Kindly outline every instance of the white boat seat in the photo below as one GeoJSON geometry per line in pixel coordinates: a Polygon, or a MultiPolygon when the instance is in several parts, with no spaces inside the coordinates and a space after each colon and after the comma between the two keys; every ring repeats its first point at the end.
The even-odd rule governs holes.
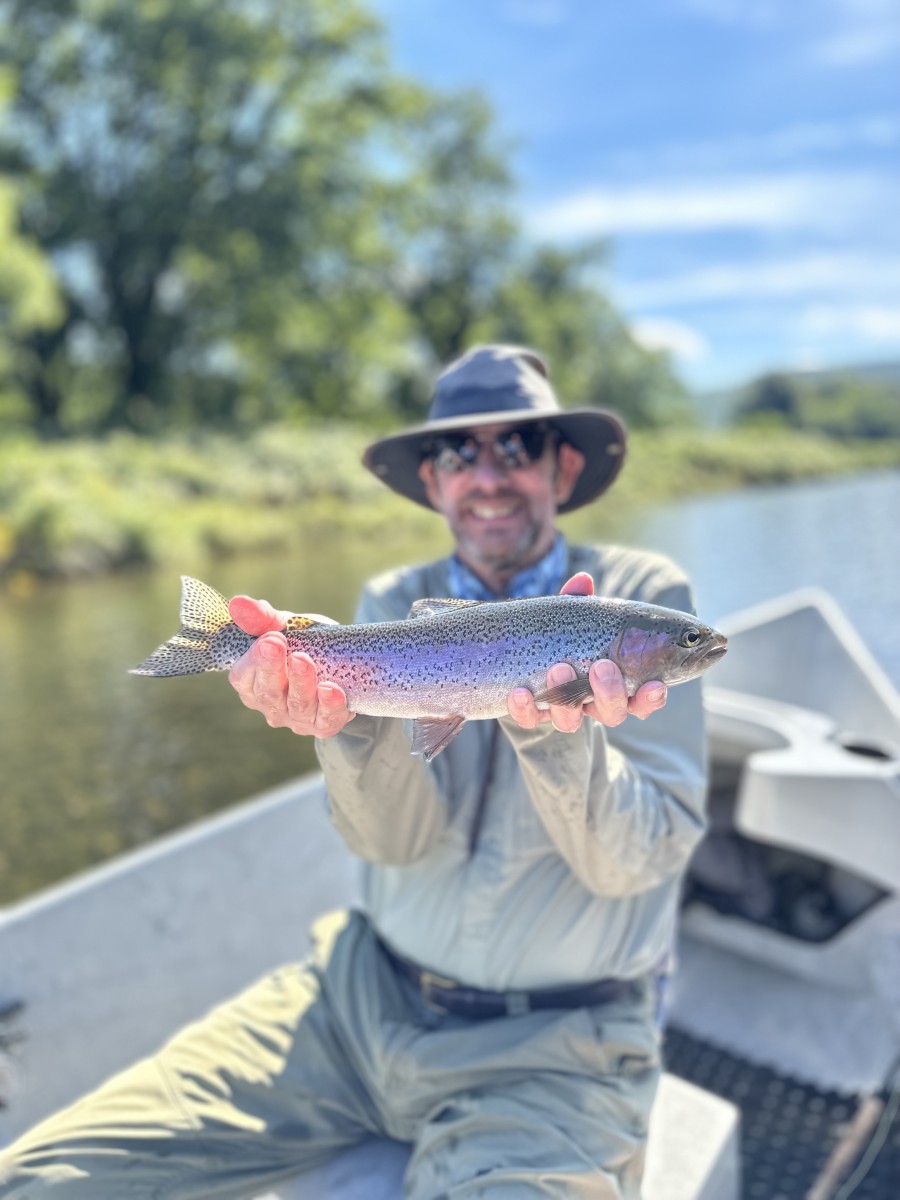
{"type": "Polygon", "coordinates": [[[900,891],[900,759],[893,745],[882,738],[842,732],[831,716],[757,695],[709,686],[703,691],[710,735],[717,760],[744,764],[737,792],[734,822],[739,831],[754,839],[790,848],[835,863],[891,891],[900,891]]]}
{"type": "MultiPolygon", "coordinates": [[[[677,1077],[664,1074],[651,1118],[646,1171],[642,1193],[644,1200],[739,1200],[739,1112],[732,1104],[677,1077]]],[[[288,1181],[258,1200],[402,1200],[403,1176],[410,1149],[401,1143],[372,1139],[317,1169],[288,1181]]]]}

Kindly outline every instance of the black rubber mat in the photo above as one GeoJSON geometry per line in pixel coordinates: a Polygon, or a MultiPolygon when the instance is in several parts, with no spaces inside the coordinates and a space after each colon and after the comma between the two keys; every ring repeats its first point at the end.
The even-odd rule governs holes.
{"type": "MultiPolygon", "coordinates": [[[[665,1036],[665,1064],[668,1071],[734,1103],[741,1111],[742,1200],[803,1200],[857,1111],[858,1098],[833,1092],[824,1092],[737,1057],[670,1027],[665,1036]]],[[[845,1190],[855,1177],[852,1166],[846,1177],[843,1190],[835,1194],[845,1200],[876,1200],[900,1200],[900,1116],[895,1112],[883,1144],[863,1177],[865,1145],[857,1159],[860,1177],[851,1193],[845,1190]]]]}

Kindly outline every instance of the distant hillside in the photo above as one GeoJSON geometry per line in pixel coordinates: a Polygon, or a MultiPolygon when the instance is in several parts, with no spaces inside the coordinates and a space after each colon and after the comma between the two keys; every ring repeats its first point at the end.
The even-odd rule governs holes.
{"type": "MultiPolygon", "coordinates": [[[[774,370],[763,374],[780,374],[792,379],[807,381],[820,387],[832,380],[851,378],[863,379],[870,383],[883,384],[888,394],[894,394],[900,402],[900,361],[856,364],[839,367],[815,370],[774,370]]],[[[746,391],[761,375],[748,379],[745,383],[729,388],[697,393],[693,399],[701,424],[712,427],[721,427],[729,424],[746,391]]]]}

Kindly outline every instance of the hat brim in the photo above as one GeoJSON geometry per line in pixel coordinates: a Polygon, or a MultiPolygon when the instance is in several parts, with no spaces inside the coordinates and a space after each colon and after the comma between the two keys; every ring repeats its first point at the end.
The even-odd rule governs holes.
{"type": "Polygon", "coordinates": [[[427,508],[432,508],[419,473],[424,444],[437,434],[499,423],[514,425],[542,422],[558,430],[562,438],[582,453],[586,462],[568,500],[559,506],[559,513],[570,512],[592,501],[611,486],[622,467],[626,445],[626,430],[620,419],[613,413],[598,409],[576,409],[551,412],[524,409],[484,413],[433,421],[375,441],[364,452],[363,463],[374,475],[394,491],[427,508]]]}

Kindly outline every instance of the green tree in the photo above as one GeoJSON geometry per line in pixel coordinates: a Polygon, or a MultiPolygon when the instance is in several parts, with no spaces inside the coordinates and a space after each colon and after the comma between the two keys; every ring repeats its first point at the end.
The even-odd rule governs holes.
{"type": "Polygon", "coordinates": [[[680,391],[664,359],[640,349],[587,274],[593,254],[529,248],[512,214],[512,184],[486,102],[474,94],[436,94],[391,72],[380,27],[357,0],[0,0],[0,62],[15,81],[14,95],[0,129],[0,163],[22,191],[22,232],[45,250],[54,267],[62,307],[53,322],[18,331],[34,424],[46,436],[123,427],[145,432],[200,425],[241,426],[307,413],[384,420],[389,413],[420,414],[434,368],[480,337],[533,342],[548,352],[562,394],[572,403],[612,403],[637,423],[652,424],[672,414],[680,391]]]}
{"type": "Polygon", "coordinates": [[[757,421],[762,418],[797,427],[800,422],[801,400],[803,385],[797,378],[785,373],[770,373],[759,378],[749,385],[736,411],[735,417],[738,422],[757,421]]]}
{"type": "Polygon", "coordinates": [[[27,349],[28,340],[54,340],[63,317],[63,308],[51,266],[37,244],[18,233],[18,199],[11,181],[0,179],[0,422],[26,425],[31,415],[31,395],[41,395],[33,389],[38,374],[34,357],[27,349]]]}
{"type": "Polygon", "coordinates": [[[822,433],[832,437],[873,438],[900,437],[900,387],[895,380],[870,378],[852,371],[832,371],[799,375],[781,374],[765,375],[751,385],[736,413],[737,423],[773,420],[797,429],[822,433]]]}
{"type": "Polygon", "coordinates": [[[376,221],[383,198],[376,175],[364,168],[375,136],[389,125],[397,103],[375,23],[353,0],[311,0],[275,6],[236,0],[7,0],[0,11],[0,41],[19,83],[2,132],[3,159],[24,183],[24,227],[54,258],[66,311],[55,338],[34,338],[31,349],[41,363],[45,430],[85,418],[99,425],[149,429],[174,422],[277,415],[300,396],[312,409],[329,410],[357,395],[357,358],[377,359],[377,347],[402,322],[380,277],[387,248],[376,221]],[[106,411],[79,413],[91,397],[106,411]],[[73,378],[57,369],[62,350],[73,378]]]}

